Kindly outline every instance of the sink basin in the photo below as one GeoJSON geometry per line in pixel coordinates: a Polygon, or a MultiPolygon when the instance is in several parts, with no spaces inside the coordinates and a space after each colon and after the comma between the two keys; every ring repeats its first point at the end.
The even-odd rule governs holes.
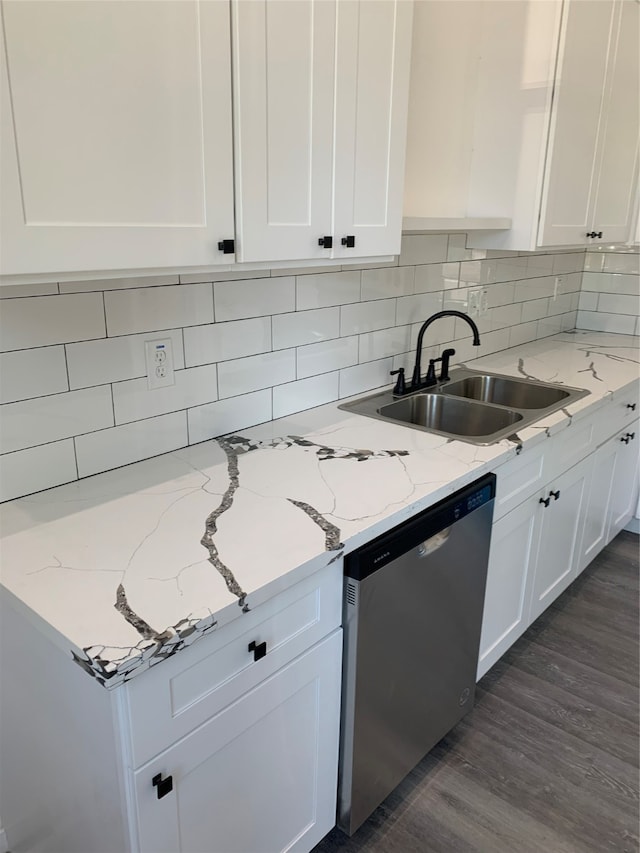
{"type": "Polygon", "coordinates": [[[390,389],[338,405],[339,408],[369,417],[397,423],[413,428],[480,445],[488,445],[514,435],[517,431],[587,395],[587,390],[473,371],[465,367],[459,367],[452,371],[450,380],[406,396],[395,397],[390,389]]]}
{"type": "Polygon", "coordinates": [[[550,406],[563,403],[572,393],[562,388],[493,375],[477,374],[442,386],[442,394],[486,402],[518,409],[545,409],[550,406]]]}
{"type": "Polygon", "coordinates": [[[522,420],[522,415],[508,409],[497,408],[443,394],[420,393],[380,407],[378,411],[380,416],[384,418],[422,427],[431,431],[449,435],[471,437],[481,440],[507,428],[510,432],[512,426],[522,420]]]}

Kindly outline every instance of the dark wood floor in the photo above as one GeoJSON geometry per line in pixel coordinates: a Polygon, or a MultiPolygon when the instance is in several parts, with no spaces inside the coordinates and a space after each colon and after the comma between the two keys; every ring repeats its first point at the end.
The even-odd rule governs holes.
{"type": "Polygon", "coordinates": [[[638,682],[639,659],[638,596],[639,536],[623,532],[540,618],[479,683],[475,708],[410,774],[351,839],[334,829],[312,853],[592,853],[636,853],[639,848],[638,753],[639,749],[638,682]]]}

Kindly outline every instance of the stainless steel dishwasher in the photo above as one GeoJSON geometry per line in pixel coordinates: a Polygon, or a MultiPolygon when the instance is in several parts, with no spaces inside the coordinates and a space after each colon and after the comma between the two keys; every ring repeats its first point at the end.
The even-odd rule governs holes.
{"type": "Polygon", "coordinates": [[[470,710],[473,705],[495,490],[495,476],[490,474],[414,517],[345,558],[344,638],[345,642],[338,803],[338,826],[350,836],[432,747],[470,710]]]}

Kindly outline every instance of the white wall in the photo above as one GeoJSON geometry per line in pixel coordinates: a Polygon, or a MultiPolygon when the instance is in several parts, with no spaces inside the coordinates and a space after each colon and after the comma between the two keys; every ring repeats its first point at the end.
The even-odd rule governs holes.
{"type": "Polygon", "coordinates": [[[479,322],[483,345],[473,349],[466,323],[444,319],[428,330],[426,358],[453,344],[461,361],[575,327],[584,252],[526,254],[466,250],[464,234],[405,236],[399,263],[363,268],[347,266],[338,271],[251,271],[252,279],[237,280],[239,273],[64,283],[0,289],[0,500],[8,500],[390,383],[389,370],[402,363],[409,368],[420,323],[441,308],[466,309],[467,289],[483,286],[487,291],[489,311],[479,322]],[[174,387],[149,391],[145,374],[144,341],[160,337],[171,337],[176,369],[174,387]]]}

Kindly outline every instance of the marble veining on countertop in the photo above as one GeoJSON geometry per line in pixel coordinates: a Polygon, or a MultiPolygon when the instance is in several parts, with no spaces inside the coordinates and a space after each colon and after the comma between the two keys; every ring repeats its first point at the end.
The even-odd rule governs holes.
{"type": "Polygon", "coordinates": [[[335,403],[4,504],[0,512],[1,582],[36,625],[104,686],[113,687],[178,652],[201,636],[248,611],[299,580],[500,465],[524,449],[571,425],[572,420],[596,405],[604,405],[620,389],[638,378],[638,338],[590,332],[567,333],[481,358],[467,366],[589,389],[590,395],[492,446],[476,446],[338,410],[335,403]]]}

